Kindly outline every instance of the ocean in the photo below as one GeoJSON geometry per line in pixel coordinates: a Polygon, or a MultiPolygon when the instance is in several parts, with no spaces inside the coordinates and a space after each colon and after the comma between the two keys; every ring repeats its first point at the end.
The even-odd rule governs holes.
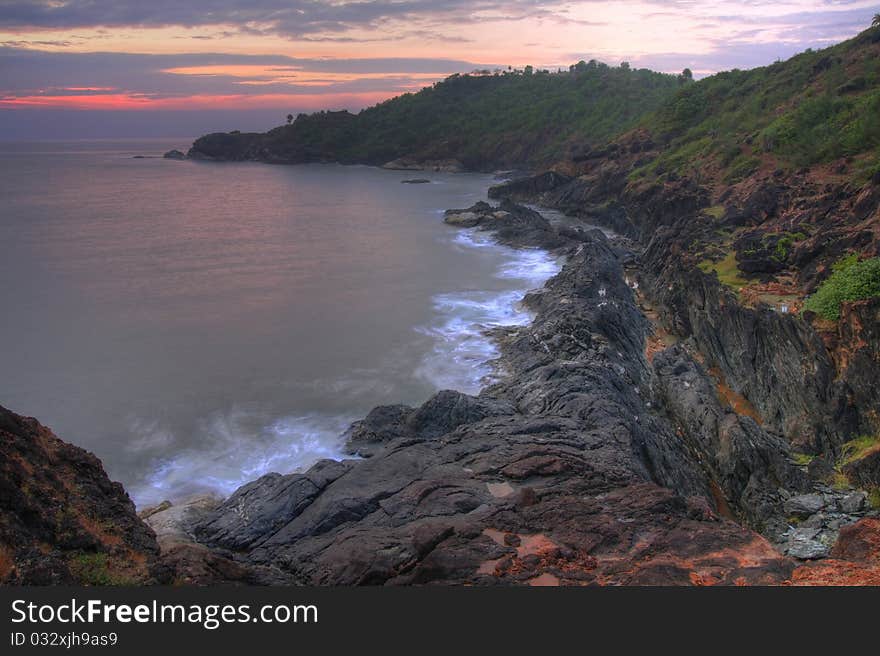
{"type": "Polygon", "coordinates": [[[212,163],[161,159],[164,150],[187,147],[185,139],[48,143],[0,143],[0,362],[0,406],[40,419],[63,439],[98,454],[112,478],[123,483],[139,506],[209,491],[224,495],[264,473],[299,471],[321,458],[342,458],[343,430],[377,404],[420,403],[441,388],[476,393],[491,375],[496,348],[484,331],[498,325],[522,325],[531,320],[518,301],[558,271],[559,263],[541,251],[515,250],[497,245],[483,233],[456,230],[442,223],[443,211],[485,200],[491,175],[387,171],[370,167],[327,165],[277,166],[253,163],[212,163]],[[429,184],[400,184],[414,177],[431,179],[429,184]]]}

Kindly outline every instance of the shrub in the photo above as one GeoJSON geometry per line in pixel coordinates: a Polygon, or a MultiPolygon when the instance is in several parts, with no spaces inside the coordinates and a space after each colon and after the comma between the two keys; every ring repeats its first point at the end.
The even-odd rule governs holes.
{"type": "Polygon", "coordinates": [[[832,274],[804,304],[805,309],[815,312],[823,318],[835,321],[839,319],[841,302],[854,301],[880,296],[880,257],[858,262],[855,256],[849,256],[836,264],[832,274]]]}

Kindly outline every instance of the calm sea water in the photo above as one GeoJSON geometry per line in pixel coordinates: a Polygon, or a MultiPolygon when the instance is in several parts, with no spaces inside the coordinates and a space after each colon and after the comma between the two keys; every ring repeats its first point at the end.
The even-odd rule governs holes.
{"type": "Polygon", "coordinates": [[[95,452],[140,505],[207,490],[224,493],[268,471],[291,472],[324,457],[340,457],[341,432],[376,404],[398,402],[417,404],[442,387],[477,392],[490,369],[486,362],[497,354],[482,330],[493,325],[526,323],[530,318],[516,306],[520,297],[556,271],[558,265],[542,252],[507,250],[474,233],[456,231],[442,224],[442,211],[481,200],[493,179],[484,175],[430,174],[431,184],[400,184],[414,174],[363,167],[220,164],[132,158],[186,145],[179,141],[0,144],[0,363],[0,403],[17,412],[35,416],[67,440],[95,452]]]}

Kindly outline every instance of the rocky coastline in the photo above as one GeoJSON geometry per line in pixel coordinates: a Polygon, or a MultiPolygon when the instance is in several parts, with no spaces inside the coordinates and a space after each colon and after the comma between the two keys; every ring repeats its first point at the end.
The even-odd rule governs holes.
{"type": "MultiPolygon", "coordinates": [[[[13,583],[83,582],[83,555],[95,582],[214,584],[373,585],[443,584],[558,585],[880,583],[880,516],[864,490],[827,484],[846,431],[872,422],[871,401],[861,405],[844,386],[876,377],[876,303],[853,304],[841,329],[858,332],[860,347],[841,364],[810,324],[767,308],[745,308],[710,275],[681,263],[682,253],[692,252],[695,234],[683,217],[693,220],[708,200],[681,189],[665,189],[651,211],[668,224],[640,231],[632,209],[652,204],[577,203],[579,217],[617,230],[622,236],[608,237],[597,229],[555,224],[515,200],[541,203],[572,213],[571,193],[596,193],[594,181],[555,172],[515,181],[491,190],[503,202],[447,211],[444,221],[454,227],[489,231],[500,243],[519,248],[542,248],[565,259],[563,271],[522,300],[536,317],[532,325],[498,331],[500,380],[475,396],[443,390],[419,407],[381,406],[349,429],[349,461],[320,461],[304,473],[264,475],[224,499],[201,498],[145,510],[138,518],[120,485],[111,484],[94,457],[66,444],[99,482],[85,497],[100,503],[81,512],[79,539],[70,542],[63,530],[34,523],[40,509],[19,503],[6,508],[5,543],[23,547],[3,555],[0,579],[13,583]],[[105,537],[97,521],[124,528],[125,537],[105,537]],[[799,456],[807,448],[816,452],[807,465],[799,456]],[[144,565],[131,574],[125,562],[144,565]]],[[[33,420],[9,414],[0,428],[15,449],[26,450],[38,439],[60,441],[33,420]]],[[[35,465],[31,455],[7,458],[9,482],[35,465]]],[[[63,485],[58,493],[61,505],[72,503],[74,492],[63,485]]],[[[53,479],[39,493],[62,485],[53,479]]]]}
{"type": "MultiPolygon", "coordinates": [[[[716,584],[863,583],[880,581],[880,517],[863,490],[828,486],[817,466],[802,465],[784,428],[816,425],[802,419],[812,391],[801,376],[760,408],[780,409],[771,422],[727,382],[693,336],[677,335],[663,327],[669,308],[656,312],[647,295],[657,288],[656,243],[646,248],[630,237],[606,237],[600,230],[555,226],[535,211],[505,199],[497,208],[485,203],[445,213],[449,225],[490,231],[499,242],[521,248],[544,248],[566,258],[562,272],[523,300],[536,315],[533,325],[499,332],[501,380],[474,397],[444,390],[418,408],[383,405],[349,429],[348,450],[363,460],[319,463],[303,474],[268,475],[241,488],[228,499],[207,504],[183,522],[189,543],[276,582],[326,585],[399,584],[716,584]]],[[[781,328],[770,319],[752,331],[769,340],[781,328]]],[[[809,340],[788,337],[784,343],[796,349],[809,340]]],[[[818,444],[827,431],[804,441],[818,444]]]]}

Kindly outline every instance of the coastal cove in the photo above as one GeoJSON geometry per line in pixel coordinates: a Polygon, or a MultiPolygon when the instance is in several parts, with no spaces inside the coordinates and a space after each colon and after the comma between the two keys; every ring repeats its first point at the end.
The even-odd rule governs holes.
{"type": "Polygon", "coordinates": [[[443,211],[485,199],[487,188],[498,181],[488,174],[429,173],[429,184],[403,184],[413,173],[361,166],[311,165],[280,167],[249,163],[219,164],[161,159],[171,143],[154,141],[5,145],[0,157],[10,172],[1,184],[13,210],[0,227],[11,254],[3,263],[5,282],[27,277],[28,284],[0,287],[3,303],[19,310],[6,324],[4,360],[22,374],[1,389],[4,406],[39,418],[70,442],[98,454],[113,479],[120,480],[140,507],[204,492],[223,495],[268,472],[290,473],[323,458],[342,458],[343,434],[350,424],[380,403],[421,403],[440,388],[475,393],[489,380],[497,348],[487,329],[527,324],[532,315],[518,306],[521,298],[560,269],[543,250],[502,247],[480,230],[460,231],[443,224],[443,211]],[[43,169],[54,185],[51,193],[40,189],[32,172],[43,169]]]}
{"type": "MultiPolygon", "coordinates": [[[[237,9],[247,33],[246,57],[220,52],[236,35],[179,34],[191,54],[149,60],[149,83],[122,73],[144,57],[82,51],[92,36],[8,48],[10,67],[41,64],[0,102],[48,125],[54,104],[102,118],[93,128],[107,131],[117,105],[159,125],[177,120],[177,103],[204,125],[196,139],[0,144],[0,361],[8,375],[0,377],[0,585],[199,586],[220,602],[212,586],[497,586],[880,586],[880,15],[863,3],[814,3],[799,27],[791,8],[744,10],[736,19],[700,3],[681,3],[682,21],[594,6],[532,13],[542,25],[506,66],[406,58],[407,33],[426,51],[442,47],[444,56],[492,52],[494,15],[450,9],[456,24],[434,44],[410,5],[316,3],[295,13],[321,31],[290,31],[273,7],[268,25],[237,9]],[[377,12],[350,43],[324,19],[338,10],[349,18],[377,12]],[[564,48],[563,12],[577,31],[577,48],[601,49],[619,64],[564,48]],[[543,42],[557,49],[552,67],[519,62],[543,42]],[[281,36],[285,50],[312,38],[301,58],[269,56],[281,36]],[[51,65],[75,51],[90,73],[51,65]],[[173,92],[156,93],[162,77],[174,81],[173,92]],[[334,56],[305,59],[312,47],[334,56]],[[220,118],[224,104],[241,119],[220,118]],[[780,47],[804,50],[785,59],[780,47]]],[[[142,15],[136,26],[157,49],[175,27],[142,15]]],[[[56,3],[32,14],[67,24],[76,3],[56,3]]],[[[539,601],[520,607],[540,627],[552,608],[539,601]]],[[[334,634],[355,625],[328,605],[334,634]]],[[[94,33],[94,46],[112,44],[110,23],[94,33]]],[[[527,34],[530,18],[516,17],[516,35],[527,34]]],[[[184,134],[177,128],[140,134],[184,134]]]]}

